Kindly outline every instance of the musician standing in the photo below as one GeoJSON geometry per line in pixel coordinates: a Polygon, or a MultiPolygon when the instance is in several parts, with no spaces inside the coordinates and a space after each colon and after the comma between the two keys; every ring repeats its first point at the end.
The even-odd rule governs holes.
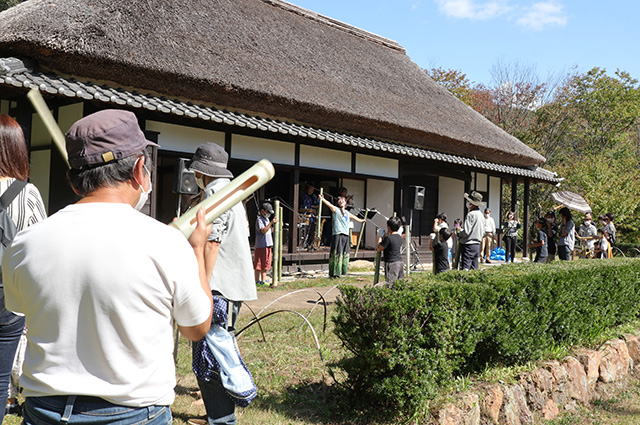
{"type": "Polygon", "coordinates": [[[137,211],[144,205],[151,190],[150,155],[145,149],[156,144],[146,140],[134,113],[122,110],[104,110],[87,116],[75,123],[66,134],[66,146],[71,167],[67,176],[73,189],[82,199],[34,226],[22,230],[4,254],[2,263],[6,309],[25,315],[28,328],[26,355],[20,382],[26,399],[23,412],[24,423],[130,423],[165,424],[173,422],[169,405],[174,401],[175,373],[173,357],[173,320],[188,339],[199,340],[208,332],[211,316],[211,296],[205,276],[206,264],[204,250],[208,229],[205,225],[203,209],[198,214],[198,224],[188,243],[181,233],[137,211]]]}
{"type": "Polygon", "coordinates": [[[353,220],[363,224],[366,220],[349,213],[346,209],[346,199],[343,197],[337,197],[337,206],[333,205],[322,196],[321,201],[332,211],[333,224],[331,245],[329,263],[329,278],[338,278],[347,274],[350,256],[349,229],[349,223],[353,220]]]}
{"type": "Polygon", "coordinates": [[[308,219],[309,224],[307,233],[302,244],[307,248],[311,243],[315,234],[317,222],[318,220],[317,215],[319,204],[319,199],[315,192],[315,188],[312,184],[307,184],[306,191],[301,200],[299,212],[305,215],[308,219]]]}
{"type": "MultiPolygon", "coordinates": [[[[213,227],[205,248],[205,253],[210,261],[211,267],[207,267],[207,274],[215,305],[220,299],[224,304],[229,303],[230,307],[225,328],[231,335],[235,330],[235,324],[242,302],[257,299],[256,287],[254,280],[253,263],[248,239],[249,235],[246,223],[246,214],[242,203],[238,203],[213,222],[213,227]]],[[[234,175],[227,169],[228,155],[221,146],[214,143],[206,143],[198,146],[188,168],[194,172],[197,184],[203,191],[203,198],[207,198],[227,185],[234,175]]],[[[197,376],[208,419],[208,424],[224,424],[235,423],[235,405],[217,380],[205,380],[197,376]]],[[[219,323],[212,323],[208,336],[204,341],[210,344],[219,323]]],[[[198,369],[198,365],[194,363],[194,369],[198,369]]]]}

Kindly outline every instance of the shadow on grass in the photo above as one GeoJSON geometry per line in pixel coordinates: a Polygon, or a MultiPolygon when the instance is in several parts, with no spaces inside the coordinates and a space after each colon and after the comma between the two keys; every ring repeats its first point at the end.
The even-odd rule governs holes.
{"type": "Polygon", "coordinates": [[[631,406],[621,403],[620,400],[613,399],[611,400],[596,400],[591,403],[591,405],[594,410],[598,410],[609,413],[618,417],[636,417],[640,418],[640,407],[635,403],[631,406]]]}
{"type": "Polygon", "coordinates": [[[300,384],[288,387],[282,394],[267,394],[259,395],[252,404],[253,409],[276,411],[282,415],[296,420],[300,420],[310,424],[339,425],[379,425],[396,422],[389,419],[385,421],[380,418],[372,418],[370,413],[355,410],[348,402],[342,390],[318,382],[310,384],[300,384]]]}

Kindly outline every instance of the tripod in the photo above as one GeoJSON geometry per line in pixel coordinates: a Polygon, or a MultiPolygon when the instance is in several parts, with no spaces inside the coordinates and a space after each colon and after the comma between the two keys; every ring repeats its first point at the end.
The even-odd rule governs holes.
{"type": "MultiPolygon", "coordinates": [[[[409,263],[410,270],[416,271],[419,265],[420,270],[425,270],[424,266],[421,260],[417,251],[417,247],[416,242],[412,240],[410,244],[410,265],[409,263]]],[[[406,251],[406,247],[404,244],[401,248],[401,254],[405,255],[406,251]]]]}

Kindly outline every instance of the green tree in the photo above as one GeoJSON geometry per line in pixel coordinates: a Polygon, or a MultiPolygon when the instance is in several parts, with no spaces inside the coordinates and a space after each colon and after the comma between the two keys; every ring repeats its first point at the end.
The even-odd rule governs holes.
{"type": "Polygon", "coordinates": [[[458,70],[448,70],[441,68],[433,68],[424,70],[432,79],[452,93],[459,99],[471,106],[473,99],[474,85],[470,82],[465,74],[458,70]]]}
{"type": "Polygon", "coordinates": [[[0,12],[10,8],[24,1],[25,0],[0,0],[0,12]]]}
{"type": "MultiPolygon", "coordinates": [[[[516,64],[508,65],[499,62],[492,69],[492,82],[490,86],[472,85],[460,71],[450,73],[440,70],[435,79],[449,89],[455,88],[465,96],[458,96],[488,119],[542,154],[547,160],[545,168],[556,172],[565,179],[559,188],[542,184],[532,186],[530,210],[536,212],[539,204],[544,210],[552,207],[551,192],[558,190],[567,190],[581,194],[589,203],[595,214],[610,212],[616,214],[616,225],[620,232],[618,239],[626,242],[637,241],[640,237],[640,231],[635,224],[640,212],[640,85],[629,73],[618,70],[611,76],[605,70],[596,67],[583,74],[573,70],[562,76],[551,76],[545,81],[539,80],[533,68],[516,64]],[[465,77],[457,79],[441,77],[455,75],[465,77]]],[[[506,185],[503,192],[503,202],[510,204],[510,186],[506,185]]]]}

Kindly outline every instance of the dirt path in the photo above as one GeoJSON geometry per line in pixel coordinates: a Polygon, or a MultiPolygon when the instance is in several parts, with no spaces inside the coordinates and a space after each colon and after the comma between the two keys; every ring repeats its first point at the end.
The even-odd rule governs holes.
{"type": "MultiPolygon", "coordinates": [[[[302,289],[288,289],[286,288],[263,291],[259,291],[257,300],[246,302],[241,311],[240,315],[251,314],[252,309],[256,314],[265,307],[268,307],[264,312],[282,309],[289,309],[299,311],[305,311],[311,309],[322,296],[328,305],[335,302],[336,298],[341,294],[337,287],[326,286],[328,287],[314,287],[302,289]]],[[[368,282],[357,282],[352,285],[363,287],[368,282]]]]}

